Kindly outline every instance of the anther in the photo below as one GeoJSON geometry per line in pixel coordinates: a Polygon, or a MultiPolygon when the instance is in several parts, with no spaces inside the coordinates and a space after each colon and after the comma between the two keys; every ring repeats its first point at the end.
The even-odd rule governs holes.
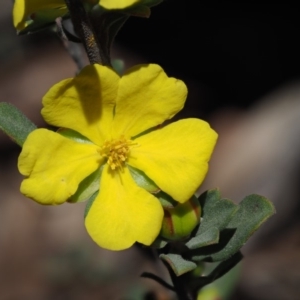
{"type": "Polygon", "coordinates": [[[130,140],[126,140],[123,136],[118,140],[105,141],[99,152],[102,156],[107,158],[107,162],[113,171],[117,168],[122,168],[124,164],[128,157],[130,150],[131,147],[137,145],[137,144],[130,140]]]}

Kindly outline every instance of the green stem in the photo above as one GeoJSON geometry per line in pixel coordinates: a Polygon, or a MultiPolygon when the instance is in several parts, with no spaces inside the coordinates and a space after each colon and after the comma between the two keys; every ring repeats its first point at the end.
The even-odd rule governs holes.
{"type": "Polygon", "coordinates": [[[195,300],[196,298],[193,293],[189,288],[186,282],[185,277],[184,275],[178,276],[176,275],[168,264],[163,261],[164,264],[168,270],[172,281],[173,283],[175,293],[177,294],[178,300],[195,300]]]}
{"type": "Polygon", "coordinates": [[[81,1],[82,0],[64,0],[68,8],[75,31],[79,36],[84,46],[89,60],[91,64],[108,64],[102,60],[104,56],[99,43],[93,27],[90,21],[87,13],[81,1]]]}

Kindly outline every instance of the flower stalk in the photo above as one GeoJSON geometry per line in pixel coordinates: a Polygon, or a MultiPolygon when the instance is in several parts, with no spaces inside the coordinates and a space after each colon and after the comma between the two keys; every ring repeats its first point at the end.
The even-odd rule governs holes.
{"type": "Polygon", "coordinates": [[[177,276],[169,265],[163,261],[163,262],[167,269],[171,278],[172,282],[174,287],[173,287],[178,299],[179,300],[194,300],[196,299],[196,295],[193,294],[189,287],[186,283],[185,277],[184,275],[180,276],[177,276]]]}

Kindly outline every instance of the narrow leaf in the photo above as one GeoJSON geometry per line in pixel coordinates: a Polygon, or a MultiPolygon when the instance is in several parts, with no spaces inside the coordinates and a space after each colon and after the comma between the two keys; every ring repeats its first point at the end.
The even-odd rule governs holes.
{"type": "Polygon", "coordinates": [[[96,191],[87,201],[87,202],[84,213],[84,218],[86,218],[92,205],[96,198],[99,192],[100,191],[96,191]]]}
{"type": "Polygon", "coordinates": [[[0,129],[10,137],[15,142],[22,147],[29,133],[36,129],[36,126],[20,111],[14,106],[8,103],[2,102],[0,105],[0,129]]]}
{"type": "Polygon", "coordinates": [[[159,189],[155,183],[148,177],[147,177],[145,173],[143,172],[142,171],[130,166],[128,166],[131,175],[138,186],[141,187],[151,193],[155,193],[159,192],[159,189]]]}
{"type": "Polygon", "coordinates": [[[26,27],[18,32],[18,35],[29,34],[31,34],[37,32],[37,31],[45,29],[55,24],[55,19],[59,17],[61,17],[67,14],[67,9],[65,8],[56,8],[52,9],[49,9],[38,11],[31,15],[31,19],[30,20],[26,22],[26,27]]]}
{"type": "Polygon", "coordinates": [[[68,200],[68,202],[73,203],[86,201],[92,197],[94,193],[99,191],[100,180],[101,174],[102,176],[103,167],[99,168],[94,172],[85,178],[79,185],[75,194],[71,196],[68,200]]]}

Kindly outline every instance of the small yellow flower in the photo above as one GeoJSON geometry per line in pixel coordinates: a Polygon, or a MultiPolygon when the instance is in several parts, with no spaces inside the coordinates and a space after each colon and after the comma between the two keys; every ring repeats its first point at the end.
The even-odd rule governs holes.
{"type": "Polygon", "coordinates": [[[60,204],[66,202],[76,191],[80,183],[88,176],[103,167],[99,185],[100,190],[85,219],[86,228],[91,236],[101,247],[113,250],[126,249],[136,242],[150,246],[161,230],[163,214],[162,206],[156,197],[137,185],[133,179],[128,166],[141,170],[163,191],[180,203],[188,201],[202,182],[208,170],[208,163],[218,136],[205,121],[197,119],[184,119],[152,131],[147,129],[154,128],[171,118],[183,107],[187,93],[186,85],[181,81],[167,76],[161,67],[152,64],[136,66],[128,71],[121,77],[109,67],[98,65],[88,65],[75,78],[64,80],[52,87],[44,97],[42,115],[48,124],[76,131],[89,140],[89,143],[70,139],[58,133],[45,129],[38,129],[32,132],[26,140],[19,158],[18,166],[21,173],[26,177],[21,184],[21,192],[28,197],[42,204],[60,204]]]}
{"type": "MultiPolygon", "coordinates": [[[[15,0],[13,11],[13,21],[14,27],[18,30],[24,29],[27,25],[27,21],[31,15],[37,12],[50,10],[57,9],[56,17],[65,15],[67,12],[66,6],[64,0],[15,0]]],[[[99,3],[103,8],[108,9],[124,9],[138,3],[143,0],[100,0],[102,1],[96,0],[84,0],[82,1],[91,4],[95,4],[99,3]]]]}

